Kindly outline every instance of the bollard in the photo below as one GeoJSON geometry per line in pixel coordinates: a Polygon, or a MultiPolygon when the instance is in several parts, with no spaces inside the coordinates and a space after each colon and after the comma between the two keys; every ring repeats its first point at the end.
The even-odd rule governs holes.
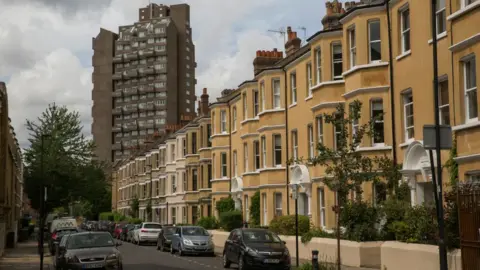
{"type": "Polygon", "coordinates": [[[317,250],[312,250],[312,270],[319,270],[319,266],[318,257],[319,251],[317,250]]]}

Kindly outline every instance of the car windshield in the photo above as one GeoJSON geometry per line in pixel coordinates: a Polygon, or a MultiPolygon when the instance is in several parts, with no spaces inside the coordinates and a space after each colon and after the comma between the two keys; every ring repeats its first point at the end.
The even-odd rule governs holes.
{"type": "Polygon", "coordinates": [[[114,240],[110,234],[104,233],[86,233],[88,234],[83,234],[71,235],[67,245],[67,249],[81,249],[85,248],[106,247],[111,247],[115,246],[114,240]]]}
{"type": "Polygon", "coordinates": [[[165,236],[166,235],[171,235],[175,234],[176,228],[174,227],[166,227],[168,228],[163,228],[165,236]]]}
{"type": "Polygon", "coordinates": [[[208,236],[209,234],[206,230],[200,227],[184,227],[182,231],[183,235],[190,236],[208,236]]]}
{"type": "Polygon", "coordinates": [[[281,242],[280,238],[271,232],[267,231],[244,231],[243,234],[245,243],[246,242],[262,242],[277,243],[281,242]]]}
{"type": "Polygon", "coordinates": [[[150,229],[160,229],[162,228],[160,224],[150,223],[148,224],[144,224],[143,228],[150,229]]]}

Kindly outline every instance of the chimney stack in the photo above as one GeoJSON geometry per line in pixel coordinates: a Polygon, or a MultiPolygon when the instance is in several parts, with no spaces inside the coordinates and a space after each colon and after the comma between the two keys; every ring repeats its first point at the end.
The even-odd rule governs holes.
{"type": "Polygon", "coordinates": [[[261,70],[272,66],[283,58],[283,52],[279,52],[275,47],[273,51],[269,51],[259,50],[256,52],[256,56],[253,62],[254,70],[254,74],[258,74],[261,70]]]}
{"type": "Polygon", "coordinates": [[[301,43],[301,39],[297,37],[297,32],[293,32],[290,26],[288,26],[287,29],[287,37],[288,39],[286,43],[285,42],[285,47],[286,55],[288,56],[290,55],[299,49],[300,49],[301,43]]]}
{"type": "Polygon", "coordinates": [[[203,92],[201,96],[200,95],[199,108],[199,115],[201,116],[205,116],[209,114],[210,113],[209,104],[209,96],[207,92],[207,88],[203,88],[203,92]]]}
{"type": "Polygon", "coordinates": [[[322,20],[323,28],[323,30],[330,30],[337,29],[341,27],[340,18],[345,12],[345,11],[342,7],[342,2],[341,4],[338,0],[334,0],[330,2],[326,2],[326,14],[322,20]]]}

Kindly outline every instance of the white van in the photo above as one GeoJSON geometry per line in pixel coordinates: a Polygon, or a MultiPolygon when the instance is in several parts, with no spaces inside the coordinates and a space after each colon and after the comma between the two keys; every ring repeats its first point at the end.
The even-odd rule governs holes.
{"type": "Polygon", "coordinates": [[[61,228],[77,228],[77,222],[75,218],[70,218],[61,218],[53,220],[50,229],[50,233],[53,233],[56,229],[61,228]]]}

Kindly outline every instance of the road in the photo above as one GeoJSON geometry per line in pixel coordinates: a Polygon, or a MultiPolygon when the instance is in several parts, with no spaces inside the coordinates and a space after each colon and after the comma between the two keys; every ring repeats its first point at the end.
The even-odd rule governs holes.
{"type": "Polygon", "coordinates": [[[168,252],[157,251],[155,246],[145,246],[147,245],[137,246],[130,243],[123,242],[123,245],[119,247],[123,257],[123,262],[124,270],[136,270],[140,269],[145,270],[156,270],[160,269],[165,270],[185,270],[189,269],[196,270],[208,270],[223,269],[222,259],[218,257],[198,256],[196,255],[180,257],[178,254],[172,255],[168,252]]]}

